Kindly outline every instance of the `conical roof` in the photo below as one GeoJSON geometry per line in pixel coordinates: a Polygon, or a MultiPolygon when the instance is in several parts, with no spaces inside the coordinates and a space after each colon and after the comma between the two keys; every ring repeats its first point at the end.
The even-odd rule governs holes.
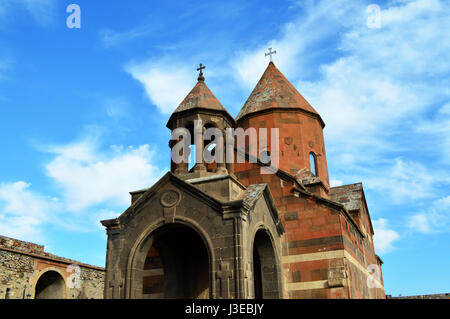
{"type": "Polygon", "coordinates": [[[202,109],[222,112],[234,122],[234,120],[231,116],[214,95],[205,83],[202,75],[192,90],[188,94],[175,110],[172,114],[168,122],[170,122],[174,115],[191,110],[198,109],[202,109]]]}
{"type": "Polygon", "coordinates": [[[222,111],[226,111],[226,110],[203,81],[198,81],[194,87],[179,105],[173,113],[176,113],[191,109],[198,108],[208,109],[222,111]]]}
{"type": "Polygon", "coordinates": [[[319,114],[275,66],[273,62],[270,62],[264,73],[242,108],[236,118],[237,121],[250,114],[269,109],[297,109],[305,111],[318,117],[323,127],[324,123],[319,114]]]}

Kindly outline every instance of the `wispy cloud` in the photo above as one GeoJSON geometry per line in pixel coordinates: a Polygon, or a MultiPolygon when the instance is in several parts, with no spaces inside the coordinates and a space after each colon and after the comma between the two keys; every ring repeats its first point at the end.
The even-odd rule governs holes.
{"type": "Polygon", "coordinates": [[[416,133],[421,135],[436,142],[426,146],[428,147],[424,147],[424,151],[431,153],[437,153],[436,160],[446,166],[450,160],[450,102],[447,102],[435,113],[431,119],[426,119],[422,120],[416,125],[415,130],[416,133]],[[441,146],[436,149],[435,145],[441,146]]]}
{"type": "Polygon", "coordinates": [[[61,189],[62,197],[67,209],[73,211],[80,211],[95,204],[103,204],[109,206],[125,206],[130,202],[129,191],[151,186],[162,174],[162,170],[154,165],[156,154],[149,145],[133,146],[126,147],[113,145],[108,152],[99,151],[95,143],[87,139],[80,142],[49,148],[48,152],[55,155],[54,159],[46,166],[47,173],[61,189]]]}
{"type": "MultiPolygon", "coordinates": [[[[450,175],[446,169],[438,170],[429,166],[434,160],[422,162],[421,146],[416,143],[424,132],[434,135],[437,143],[428,149],[432,154],[450,153],[450,131],[448,107],[441,102],[450,100],[450,90],[445,89],[450,80],[448,72],[449,68],[450,34],[442,34],[441,30],[450,28],[450,6],[447,2],[436,0],[392,1],[381,10],[381,29],[368,28],[366,8],[369,3],[342,1],[321,1],[302,3],[303,12],[298,18],[285,25],[281,37],[269,41],[259,47],[239,52],[237,61],[232,63],[236,76],[243,86],[253,87],[265,68],[264,52],[269,47],[276,48],[275,63],[323,117],[326,124],[325,132],[328,160],[332,176],[339,181],[353,182],[352,178],[363,181],[372,190],[381,193],[388,193],[396,203],[411,199],[432,198],[439,187],[438,183],[450,183],[450,175]],[[413,159],[402,158],[400,154],[411,154],[414,150],[420,154],[413,159]],[[432,119],[424,120],[424,113],[435,113],[441,107],[439,113],[432,119]],[[320,49],[323,42],[327,42],[327,52],[320,49]]],[[[448,156],[444,165],[448,165],[448,156]]]]}
{"type": "Polygon", "coordinates": [[[122,98],[115,98],[109,97],[104,100],[103,104],[104,104],[106,114],[110,117],[115,119],[119,119],[125,117],[128,113],[130,110],[130,106],[128,102],[124,99],[122,98]]]}
{"type": "Polygon", "coordinates": [[[437,233],[450,230],[450,196],[446,196],[435,201],[429,206],[428,210],[418,213],[412,216],[408,219],[408,225],[411,230],[422,233],[428,234],[437,233]]]}
{"type": "Polygon", "coordinates": [[[19,182],[0,183],[0,234],[16,238],[20,238],[26,240],[43,241],[44,237],[41,231],[40,227],[51,219],[52,214],[55,210],[56,205],[54,199],[37,194],[30,189],[31,184],[23,181],[17,181],[19,182]]]}
{"type": "Polygon", "coordinates": [[[54,13],[55,5],[55,1],[51,0],[22,0],[25,7],[31,16],[42,25],[48,25],[53,23],[55,18],[54,13]]]}
{"type": "Polygon", "coordinates": [[[142,38],[151,34],[157,30],[156,26],[153,24],[145,24],[147,25],[142,25],[126,31],[121,32],[115,31],[107,28],[100,30],[100,36],[102,45],[106,48],[114,47],[122,44],[126,42],[142,38]]]}
{"type": "Polygon", "coordinates": [[[56,2],[52,0],[0,0],[0,16],[6,17],[10,19],[9,15],[13,15],[18,13],[17,10],[24,10],[38,23],[43,26],[47,26],[52,25],[55,21],[56,16],[55,13],[56,6],[56,2]]]}
{"type": "Polygon", "coordinates": [[[403,203],[407,201],[425,199],[431,199],[435,196],[442,184],[450,184],[450,175],[444,170],[427,167],[422,164],[415,161],[409,161],[399,158],[394,158],[390,163],[381,165],[364,170],[364,179],[367,187],[380,193],[388,194],[388,197],[395,203],[403,203]]]}
{"type": "Polygon", "coordinates": [[[378,219],[374,219],[372,222],[374,229],[374,239],[373,237],[376,252],[382,254],[387,253],[391,251],[395,248],[393,244],[396,240],[400,239],[400,235],[395,231],[389,228],[388,221],[382,217],[378,219]]]}
{"type": "Polygon", "coordinates": [[[369,144],[377,150],[397,144],[386,132],[395,133],[398,129],[410,130],[414,127],[410,120],[420,117],[425,110],[435,108],[437,103],[448,93],[441,90],[442,83],[449,74],[445,71],[448,61],[449,39],[442,41],[439,30],[445,26],[450,28],[450,23],[446,17],[450,8],[439,1],[398,2],[396,6],[381,11],[382,25],[381,29],[369,29],[362,21],[343,33],[337,48],[342,52],[342,57],[328,64],[322,64],[320,69],[321,77],[318,81],[300,80],[298,86],[304,88],[303,92],[323,116],[327,126],[326,135],[333,144],[339,140],[346,140],[345,150],[352,149],[359,144],[366,148],[369,144]],[[374,145],[374,140],[379,142],[374,145]]]}
{"type": "MultiPolygon", "coordinates": [[[[260,46],[241,50],[227,60],[233,72],[222,72],[216,80],[228,86],[230,76],[244,88],[251,89],[257,82],[267,64],[267,59],[264,54],[268,47],[276,48],[275,63],[280,69],[321,114],[327,125],[325,129],[328,157],[332,176],[341,183],[354,182],[351,178],[367,181],[367,185],[375,191],[390,193],[395,202],[401,202],[409,198],[420,199],[431,198],[436,182],[449,183],[450,177],[447,170],[434,170],[418,156],[413,159],[408,158],[409,153],[421,151],[415,141],[422,139],[423,132],[435,136],[439,144],[429,148],[431,154],[444,153],[450,155],[449,113],[447,105],[442,106],[442,101],[450,100],[450,90],[444,89],[450,81],[448,71],[449,67],[450,35],[439,30],[450,29],[450,4],[437,0],[392,1],[381,9],[381,28],[375,29],[367,27],[367,3],[343,1],[309,1],[303,4],[298,16],[282,28],[280,37],[268,41],[260,46]],[[437,114],[434,118],[425,119],[424,114],[437,114]],[[327,51],[323,50],[323,43],[327,43],[327,51]]],[[[126,70],[142,84],[149,99],[163,114],[169,114],[173,110],[192,87],[192,76],[182,63],[180,57],[174,55],[163,59],[129,64],[126,70]]]]}
{"type": "Polygon", "coordinates": [[[22,181],[0,183],[0,234],[35,242],[47,242],[45,231],[50,226],[56,226],[61,229],[78,232],[91,231],[98,228],[100,219],[109,218],[119,215],[130,203],[129,191],[150,187],[162,176],[164,170],[155,165],[156,159],[155,150],[148,145],[128,146],[111,145],[107,150],[100,150],[100,138],[95,129],[92,134],[80,141],[56,146],[41,146],[40,150],[51,154],[52,158],[45,167],[50,182],[55,185],[55,191],[51,195],[40,194],[30,183],[22,181]]]}
{"type": "Polygon", "coordinates": [[[195,78],[192,75],[192,71],[187,69],[186,65],[179,64],[173,61],[167,61],[167,59],[163,59],[156,61],[149,61],[142,63],[131,63],[126,66],[126,71],[131,74],[134,79],[140,82],[145,90],[147,96],[154,105],[164,114],[169,114],[181,103],[183,99],[193,87],[195,78]]]}

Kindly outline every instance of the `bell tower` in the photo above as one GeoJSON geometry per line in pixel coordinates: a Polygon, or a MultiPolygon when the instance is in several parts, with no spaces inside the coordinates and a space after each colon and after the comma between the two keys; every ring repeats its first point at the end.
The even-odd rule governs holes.
{"type": "Polygon", "coordinates": [[[204,66],[200,63],[198,81],[194,87],[174,111],[170,117],[166,125],[172,132],[172,138],[169,143],[171,150],[171,172],[182,178],[189,178],[202,177],[215,174],[226,174],[234,172],[232,163],[226,163],[226,149],[225,140],[227,128],[233,128],[235,125],[235,121],[214,95],[205,83],[205,79],[203,73],[204,66]],[[195,163],[189,163],[190,155],[191,151],[195,153],[195,163]],[[181,156],[175,160],[176,155],[181,156]],[[191,169],[188,168],[193,165],[191,169]]]}
{"type": "MultiPolygon", "coordinates": [[[[277,68],[271,60],[264,73],[237,116],[237,126],[246,129],[251,127],[256,129],[264,127],[268,129],[279,128],[279,168],[296,177],[312,192],[326,198],[329,191],[329,180],[323,132],[325,124],[319,114],[296,89],[277,68]]],[[[236,164],[235,172],[241,172],[246,170],[245,164],[236,164]]],[[[269,144],[268,150],[272,149],[269,144]]]]}

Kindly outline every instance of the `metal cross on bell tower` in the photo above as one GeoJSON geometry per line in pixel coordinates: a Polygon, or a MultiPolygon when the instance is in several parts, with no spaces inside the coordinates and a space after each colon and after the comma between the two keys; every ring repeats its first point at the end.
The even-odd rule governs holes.
{"type": "Polygon", "coordinates": [[[270,53],[265,53],[265,56],[268,56],[269,54],[270,58],[270,62],[273,62],[272,55],[277,53],[275,52],[277,51],[272,51],[272,48],[268,48],[269,52],[270,53]]]}
{"type": "Polygon", "coordinates": [[[198,69],[197,67],[197,71],[200,71],[198,79],[198,81],[204,81],[204,78],[202,70],[206,68],[207,67],[203,66],[200,62],[200,65],[198,69]]]}

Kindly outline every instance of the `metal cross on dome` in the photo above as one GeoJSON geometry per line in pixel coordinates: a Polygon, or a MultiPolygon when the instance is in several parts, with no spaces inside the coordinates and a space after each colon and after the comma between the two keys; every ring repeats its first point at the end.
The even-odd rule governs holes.
{"type": "Polygon", "coordinates": [[[273,62],[272,57],[273,54],[276,54],[276,51],[272,51],[272,48],[268,48],[269,52],[270,53],[265,53],[265,56],[268,56],[269,54],[270,58],[270,62],[273,62]]]}
{"type": "Polygon", "coordinates": [[[206,68],[203,64],[200,63],[200,65],[198,69],[197,67],[197,71],[200,71],[198,79],[200,81],[204,81],[203,73],[202,70],[206,68]]]}
{"type": "Polygon", "coordinates": [[[198,70],[196,71],[200,71],[200,74],[198,75],[203,75],[203,74],[202,70],[206,68],[207,67],[203,66],[200,62],[200,67],[196,69],[198,70]]]}

